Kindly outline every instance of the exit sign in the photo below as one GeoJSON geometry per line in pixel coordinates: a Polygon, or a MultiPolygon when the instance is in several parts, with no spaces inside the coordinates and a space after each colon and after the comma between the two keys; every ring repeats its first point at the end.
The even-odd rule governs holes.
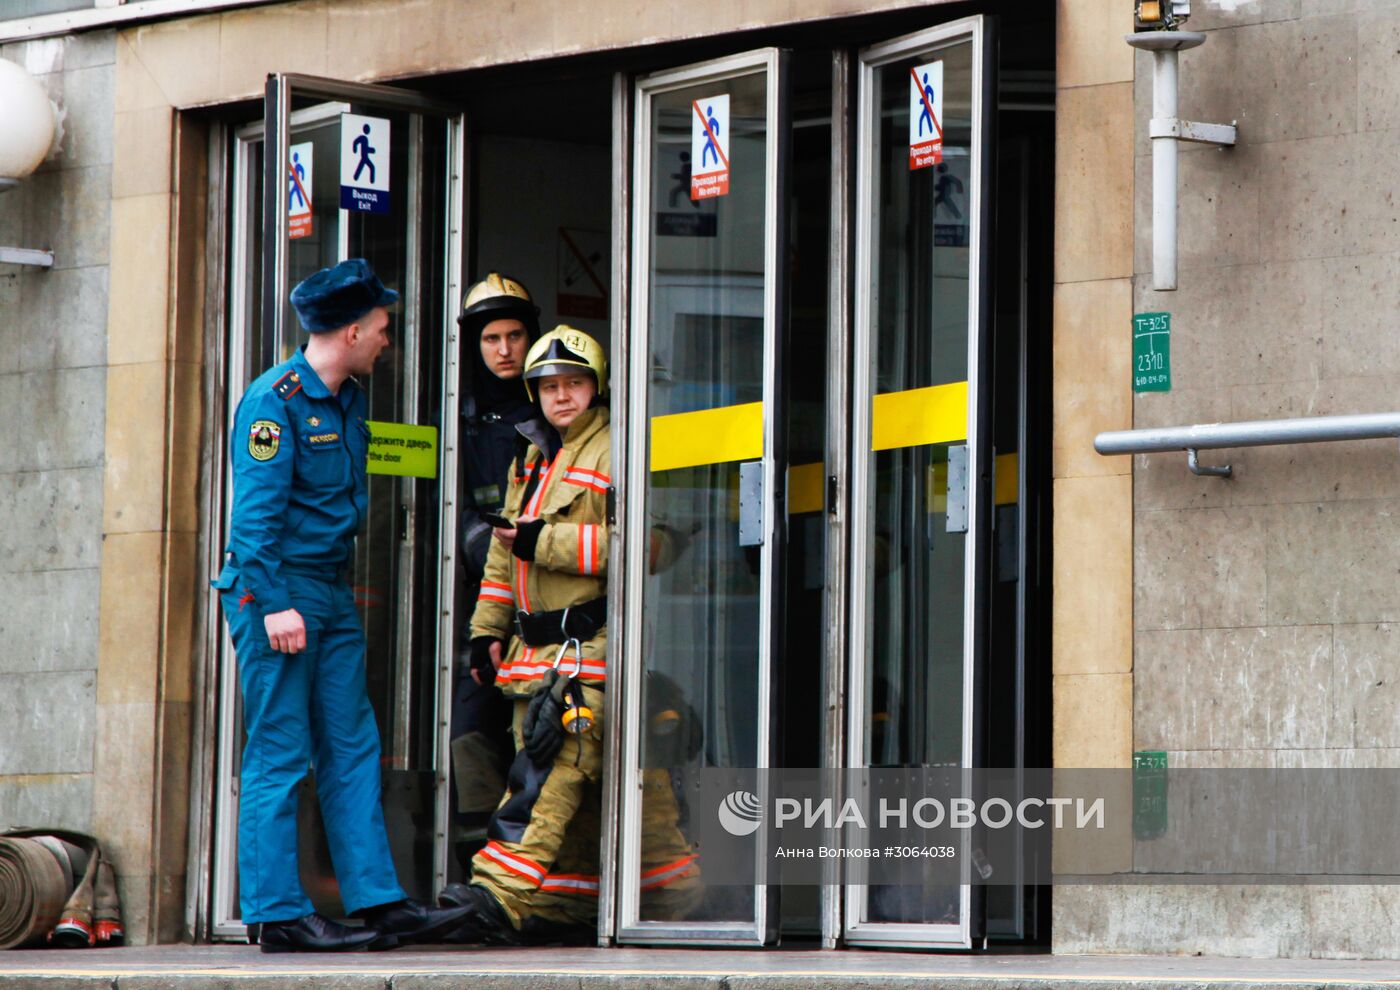
{"type": "Polygon", "coordinates": [[[1135,392],[1166,392],[1171,390],[1171,369],[1170,352],[1171,318],[1169,312],[1135,314],[1133,318],[1133,386],[1135,392]]]}

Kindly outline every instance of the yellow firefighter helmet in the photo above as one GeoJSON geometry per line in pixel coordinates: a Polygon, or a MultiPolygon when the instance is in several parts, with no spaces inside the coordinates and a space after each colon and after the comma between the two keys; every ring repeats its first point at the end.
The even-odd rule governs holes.
{"type": "Polygon", "coordinates": [[[465,331],[479,331],[486,323],[499,319],[513,318],[521,321],[533,337],[538,331],[538,307],[534,305],[528,292],[521,282],[492,271],[486,278],[472,286],[466,295],[458,322],[465,331]]]}
{"type": "Polygon", "coordinates": [[[599,396],[606,394],[607,388],[606,358],[600,345],[589,334],[562,323],[533,344],[526,357],[523,375],[527,392],[533,401],[535,397],[531,385],[531,380],[583,369],[593,373],[599,396]]]}

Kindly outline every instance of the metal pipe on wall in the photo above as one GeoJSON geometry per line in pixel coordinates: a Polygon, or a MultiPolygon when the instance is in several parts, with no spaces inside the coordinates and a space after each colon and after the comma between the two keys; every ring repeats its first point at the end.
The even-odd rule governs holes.
{"type": "Polygon", "coordinates": [[[1150,30],[1127,35],[1125,39],[1131,47],[1150,52],[1153,57],[1153,112],[1149,128],[1153,149],[1153,286],[1155,291],[1175,291],[1178,281],[1178,142],[1182,140],[1233,147],[1236,139],[1235,125],[1205,124],[1178,119],[1179,52],[1203,44],[1207,38],[1203,33],[1175,30],[1150,30]]]}
{"type": "MultiPolygon", "coordinates": [[[[1178,143],[1175,137],[1153,137],[1151,142],[1153,153],[1153,288],[1158,291],[1173,291],[1177,289],[1178,239],[1177,221],[1178,143]]],[[[1153,119],[1175,119],[1178,107],[1178,49],[1154,50],[1153,119]]]]}
{"type": "Polygon", "coordinates": [[[1400,437],[1400,412],[1309,417],[1288,419],[1205,424],[1168,428],[1103,432],[1095,437],[1094,448],[1100,455],[1110,455],[1178,451],[1400,437]]]}

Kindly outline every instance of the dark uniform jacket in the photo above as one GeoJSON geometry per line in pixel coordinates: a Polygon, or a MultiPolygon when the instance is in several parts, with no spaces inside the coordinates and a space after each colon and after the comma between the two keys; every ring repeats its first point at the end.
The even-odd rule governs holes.
{"type": "Polygon", "coordinates": [[[523,398],[491,409],[481,409],[474,399],[469,399],[463,416],[462,451],[466,483],[460,526],[460,540],[469,578],[473,584],[478,583],[485,569],[491,541],[492,527],[479,516],[483,512],[501,514],[511,473],[511,465],[523,441],[516,427],[538,416],[537,407],[523,398]]]}

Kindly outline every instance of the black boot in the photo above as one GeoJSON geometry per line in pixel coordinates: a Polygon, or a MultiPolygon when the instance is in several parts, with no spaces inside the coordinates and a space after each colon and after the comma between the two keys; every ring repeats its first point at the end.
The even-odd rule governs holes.
{"type": "Polygon", "coordinates": [[[454,882],[447,885],[438,897],[438,905],[446,907],[457,907],[470,905],[473,901],[467,884],[459,882],[454,882]]]}
{"type": "Polygon", "coordinates": [[[439,897],[439,903],[458,906],[467,913],[459,927],[445,937],[444,941],[466,944],[497,945],[519,945],[523,942],[497,898],[481,885],[454,883],[447,886],[439,897]]]}
{"type": "Polygon", "coordinates": [[[376,948],[389,947],[383,944],[380,933],[372,928],[355,928],[338,923],[315,912],[291,921],[262,922],[255,936],[250,930],[250,938],[256,938],[264,953],[353,951],[370,948],[373,943],[376,948]]]}
{"type": "Polygon", "coordinates": [[[464,906],[432,907],[411,899],[405,899],[356,912],[365,919],[366,926],[374,929],[386,936],[393,936],[402,944],[437,942],[460,927],[472,909],[464,906]]]}

